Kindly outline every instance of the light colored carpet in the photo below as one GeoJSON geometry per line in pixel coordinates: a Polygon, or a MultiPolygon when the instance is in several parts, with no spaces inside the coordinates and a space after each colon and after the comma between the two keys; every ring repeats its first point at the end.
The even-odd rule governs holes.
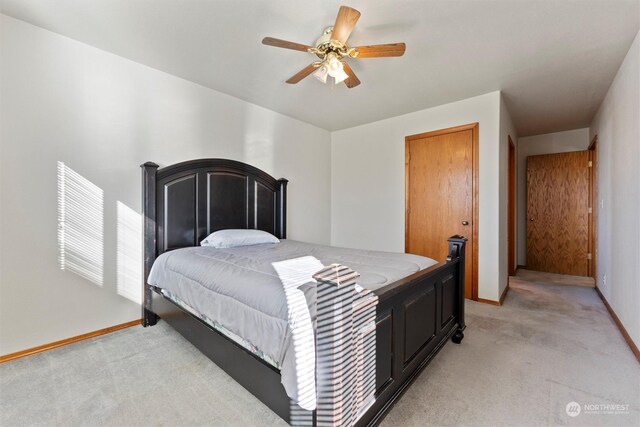
{"type": "MultiPolygon", "coordinates": [[[[383,422],[382,426],[466,425],[470,426],[507,425],[640,425],[640,367],[592,288],[534,284],[518,278],[514,281],[502,308],[473,302],[467,302],[467,330],[462,345],[448,344],[413,384],[383,422]],[[629,413],[587,414],[585,404],[612,404],[629,405],[629,413]],[[564,409],[570,401],[577,401],[584,409],[576,418],[569,417],[564,409]]],[[[244,426],[285,425],[278,417],[231,379],[163,322],[152,328],[136,327],[0,365],[0,425],[119,426],[196,426],[244,426]]]]}

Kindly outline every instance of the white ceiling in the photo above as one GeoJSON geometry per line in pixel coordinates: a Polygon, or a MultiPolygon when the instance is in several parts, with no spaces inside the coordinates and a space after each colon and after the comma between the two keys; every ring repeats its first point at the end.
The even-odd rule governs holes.
{"type": "Polygon", "coordinates": [[[572,1],[565,0],[545,1],[445,1],[221,0],[0,0],[0,12],[99,48],[329,130],[342,129],[502,89],[520,137],[588,126],[640,27],[640,0],[572,1]],[[322,84],[310,76],[295,86],[283,82],[315,59],[314,55],[260,45],[264,35],[312,45],[325,26],[332,25],[341,2],[360,10],[362,15],[350,39],[349,45],[407,42],[407,53],[401,58],[354,59],[349,62],[363,84],[353,89],[322,84]]]}

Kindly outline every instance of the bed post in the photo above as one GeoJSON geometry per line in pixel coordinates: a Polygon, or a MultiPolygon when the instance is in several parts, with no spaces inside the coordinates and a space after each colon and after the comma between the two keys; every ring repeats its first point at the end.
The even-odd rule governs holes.
{"type": "Polygon", "coordinates": [[[156,233],[157,229],[156,222],[156,174],[159,166],[152,162],[147,162],[141,165],[142,171],[142,207],[143,229],[143,289],[142,322],[142,326],[151,326],[157,323],[158,317],[155,313],[151,311],[152,295],[147,282],[150,270],[156,257],[156,233]]]}
{"type": "Polygon", "coordinates": [[[460,344],[464,336],[463,332],[466,327],[465,320],[465,248],[467,239],[464,237],[459,235],[455,235],[448,238],[449,246],[449,253],[447,258],[447,262],[451,262],[458,259],[458,300],[457,304],[458,308],[457,312],[458,312],[457,318],[458,322],[457,330],[452,337],[452,341],[457,344],[460,344]]]}
{"type": "Polygon", "coordinates": [[[276,224],[277,230],[278,238],[285,239],[286,237],[286,197],[288,180],[284,178],[281,178],[277,180],[279,184],[278,195],[278,206],[277,210],[278,214],[278,223],[276,224]]]}

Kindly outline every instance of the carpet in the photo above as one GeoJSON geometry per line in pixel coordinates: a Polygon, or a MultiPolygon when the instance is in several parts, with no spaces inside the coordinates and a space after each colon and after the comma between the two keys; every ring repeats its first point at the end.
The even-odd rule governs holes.
{"type": "MultiPolygon", "coordinates": [[[[447,426],[640,425],[640,367],[593,288],[547,284],[511,277],[509,293],[502,307],[467,301],[467,329],[461,346],[448,343],[417,379],[383,421],[381,426],[447,426]]],[[[0,365],[0,426],[282,426],[286,424],[166,324],[161,322],[150,328],[135,327],[9,362],[0,365]]]]}

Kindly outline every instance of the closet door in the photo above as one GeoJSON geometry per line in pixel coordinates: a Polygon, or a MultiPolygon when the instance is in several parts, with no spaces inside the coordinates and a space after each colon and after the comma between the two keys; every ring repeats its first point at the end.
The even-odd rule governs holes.
{"type": "Polygon", "coordinates": [[[465,297],[475,299],[474,283],[474,229],[475,225],[474,214],[474,142],[477,126],[471,125],[406,137],[406,221],[405,252],[425,256],[441,261],[446,260],[448,248],[447,239],[453,235],[458,234],[468,238],[465,268],[465,297]]]}

